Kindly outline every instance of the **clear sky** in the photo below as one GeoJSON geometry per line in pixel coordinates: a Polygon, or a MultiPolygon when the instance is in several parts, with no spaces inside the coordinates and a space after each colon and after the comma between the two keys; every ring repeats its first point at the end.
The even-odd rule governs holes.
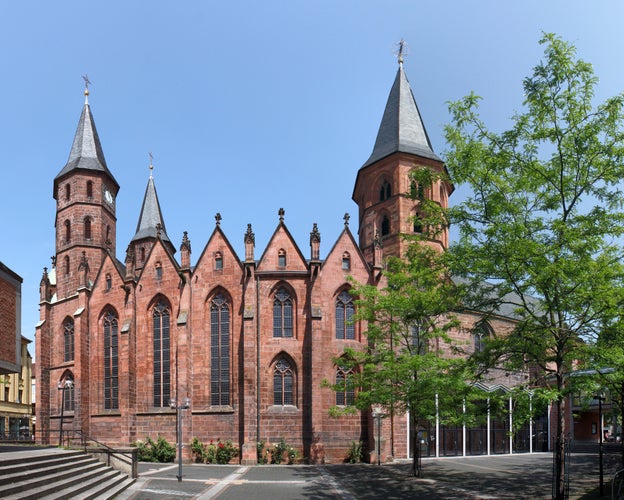
{"type": "MultiPolygon", "coordinates": [[[[154,176],[168,235],[178,248],[184,231],[189,231],[194,265],[215,226],[214,214],[222,213],[221,226],[240,257],[244,257],[243,236],[250,222],[256,237],[256,256],[260,256],[278,223],[278,208],[285,208],[285,222],[305,256],[309,256],[309,234],[315,221],[321,233],[321,258],[325,256],[342,230],[344,212],[352,214],[351,229],[357,234],[357,208],[351,198],[356,172],[370,156],[388,94],[397,69],[396,44],[402,37],[408,45],[405,69],[436,152],[444,157],[443,127],[449,120],[446,103],[474,91],[483,97],[482,114],[490,127],[499,131],[508,124],[507,118],[522,107],[522,80],[540,60],[544,49],[538,44],[542,31],[554,32],[576,45],[579,56],[592,63],[600,81],[596,98],[601,100],[624,90],[624,2],[613,0],[434,1],[388,0],[108,1],[104,2],[0,0],[0,260],[22,277],[22,333],[32,340],[38,319],[38,287],[43,270],[54,253],[54,218],[53,179],[66,163],[84,100],[82,74],[91,80],[89,100],[109,168],[121,186],[117,201],[117,258],[124,259],[126,246],[134,234],[149,173],[149,152],[153,152],[154,176]]],[[[461,186],[450,200],[462,198],[461,186]]]]}

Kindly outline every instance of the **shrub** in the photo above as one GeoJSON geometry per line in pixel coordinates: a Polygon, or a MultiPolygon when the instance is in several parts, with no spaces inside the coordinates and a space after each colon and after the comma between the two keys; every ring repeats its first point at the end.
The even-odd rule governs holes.
{"type": "Polygon", "coordinates": [[[270,464],[280,464],[286,459],[288,464],[293,464],[298,457],[298,452],[294,447],[290,446],[285,442],[284,438],[281,438],[279,442],[273,445],[268,451],[271,457],[270,464]]]}
{"type": "Polygon", "coordinates": [[[169,463],[174,461],[176,454],[175,447],[166,441],[163,437],[159,435],[156,442],[148,436],[145,441],[137,441],[132,444],[138,448],[138,460],[141,461],[152,462],[169,463]]]}
{"type": "Polygon", "coordinates": [[[230,440],[222,441],[219,438],[216,443],[211,440],[209,444],[201,443],[195,436],[191,443],[191,450],[196,462],[205,463],[228,464],[232,458],[238,456],[239,449],[234,446],[230,440]]]}
{"type": "Polygon", "coordinates": [[[263,464],[267,464],[269,460],[268,455],[269,455],[269,451],[265,448],[265,442],[263,441],[258,441],[257,444],[257,463],[262,465],[263,464]]]}
{"type": "Polygon", "coordinates": [[[346,461],[350,463],[358,463],[362,462],[363,454],[363,441],[352,441],[350,446],[347,452],[346,461]]]}

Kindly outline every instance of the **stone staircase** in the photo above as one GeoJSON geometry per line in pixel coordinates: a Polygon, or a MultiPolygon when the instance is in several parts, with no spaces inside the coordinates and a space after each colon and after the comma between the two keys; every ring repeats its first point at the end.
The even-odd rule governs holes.
{"type": "Polygon", "coordinates": [[[99,500],[112,499],[136,481],[123,473],[110,467],[81,451],[73,451],[56,448],[29,448],[22,451],[0,452],[0,498],[5,500],[14,499],[95,499],[99,500]]]}

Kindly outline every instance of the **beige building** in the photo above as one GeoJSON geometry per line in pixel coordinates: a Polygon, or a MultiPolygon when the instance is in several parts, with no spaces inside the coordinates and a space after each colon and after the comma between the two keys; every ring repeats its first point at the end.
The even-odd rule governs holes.
{"type": "Polygon", "coordinates": [[[18,440],[31,439],[33,422],[32,399],[32,358],[28,350],[28,345],[32,342],[22,336],[21,340],[20,371],[7,374],[0,375],[0,439],[11,440],[18,440]]]}

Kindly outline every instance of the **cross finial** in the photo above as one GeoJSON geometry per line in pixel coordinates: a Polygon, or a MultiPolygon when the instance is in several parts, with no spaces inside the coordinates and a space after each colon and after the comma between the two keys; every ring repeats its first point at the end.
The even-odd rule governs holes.
{"type": "Polygon", "coordinates": [[[401,39],[397,44],[398,48],[396,53],[398,58],[399,65],[401,65],[402,67],[403,61],[403,56],[408,54],[407,53],[407,43],[403,40],[405,39],[401,39]]]}
{"type": "Polygon", "coordinates": [[[149,166],[150,172],[150,178],[153,178],[153,155],[150,151],[148,154],[150,162],[149,166]]]}
{"type": "Polygon", "coordinates": [[[282,208],[280,208],[278,212],[279,217],[279,221],[282,222],[283,222],[285,213],[285,210],[282,208]]]}
{"type": "Polygon", "coordinates": [[[84,92],[85,98],[85,104],[88,104],[89,86],[91,83],[88,77],[88,75],[84,74],[86,75],[82,75],[82,77],[85,83],[85,88],[84,92]]]}
{"type": "Polygon", "coordinates": [[[220,223],[222,219],[222,217],[220,213],[216,213],[215,218],[217,227],[218,226],[220,226],[220,223]]]}
{"type": "Polygon", "coordinates": [[[350,217],[349,213],[345,213],[343,217],[345,227],[348,227],[349,223],[350,217]]]}

